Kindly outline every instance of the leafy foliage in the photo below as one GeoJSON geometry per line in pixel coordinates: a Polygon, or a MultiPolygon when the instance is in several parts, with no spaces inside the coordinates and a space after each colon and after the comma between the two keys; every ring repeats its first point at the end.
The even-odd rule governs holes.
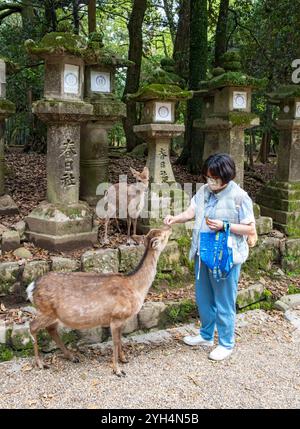
{"type": "MultiPolygon", "coordinates": [[[[228,14],[222,8],[221,0],[207,0],[207,11],[207,67],[217,81],[224,74],[222,68],[251,76],[257,79],[267,78],[267,91],[272,92],[281,84],[291,84],[292,62],[299,57],[300,35],[296,30],[300,25],[299,2],[286,0],[230,0],[228,14]],[[222,66],[215,69],[215,51],[217,23],[225,19],[226,49],[239,48],[242,57],[229,56],[222,66]]],[[[29,59],[24,46],[24,41],[30,38],[37,42],[49,31],[57,31],[63,26],[71,28],[87,41],[88,31],[88,18],[87,1],[69,0],[46,0],[42,2],[35,0],[0,0],[0,56],[4,56],[20,65],[19,71],[7,78],[7,97],[16,104],[16,115],[8,121],[6,137],[7,142],[27,143],[36,148],[34,142],[45,139],[45,127],[31,116],[31,103],[43,96],[43,78],[44,68],[41,61],[29,59]]],[[[143,86],[159,66],[163,57],[172,58],[177,38],[189,38],[189,30],[184,34],[178,34],[181,6],[189,4],[184,0],[148,0],[143,26],[143,56],[140,82],[143,86]]],[[[97,0],[96,21],[97,33],[102,33],[104,47],[117,56],[127,57],[129,45],[128,25],[133,6],[133,0],[97,0]]],[[[261,125],[253,131],[260,139],[265,132],[270,133],[275,146],[278,138],[273,122],[277,116],[278,108],[268,106],[264,90],[260,89],[253,96],[253,111],[259,115],[261,125]]],[[[118,71],[116,85],[117,98],[122,99],[126,78],[126,67],[118,71]]],[[[175,60],[182,70],[176,69],[176,73],[185,78],[187,87],[188,72],[182,67],[182,56],[188,64],[189,51],[179,54],[175,52],[175,60]]],[[[204,64],[203,57],[198,56],[197,63],[190,64],[194,82],[201,81],[200,70],[202,75],[206,71],[199,68],[200,63],[204,64]]],[[[123,141],[122,127],[117,124],[114,129],[118,141],[123,141]]],[[[186,110],[180,103],[180,115],[186,115],[186,110]]],[[[188,51],[189,43],[181,45],[188,51]]]]}

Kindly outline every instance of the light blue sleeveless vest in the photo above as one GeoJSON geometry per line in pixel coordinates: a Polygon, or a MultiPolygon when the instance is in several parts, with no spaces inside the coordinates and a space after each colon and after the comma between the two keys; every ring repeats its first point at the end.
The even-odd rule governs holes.
{"type": "MultiPolygon", "coordinates": [[[[248,194],[238,185],[234,181],[230,181],[226,188],[215,195],[218,200],[215,209],[215,218],[221,220],[226,220],[232,223],[240,223],[239,214],[239,208],[244,196],[248,194]]],[[[193,260],[198,250],[199,262],[199,269],[201,264],[200,255],[200,230],[204,216],[204,208],[211,192],[207,184],[205,184],[197,191],[195,198],[196,207],[195,220],[190,251],[189,254],[189,259],[193,260]]],[[[233,264],[239,264],[244,263],[248,257],[249,253],[249,248],[247,242],[247,236],[244,236],[231,233],[230,241],[228,244],[233,250],[233,264]]]]}

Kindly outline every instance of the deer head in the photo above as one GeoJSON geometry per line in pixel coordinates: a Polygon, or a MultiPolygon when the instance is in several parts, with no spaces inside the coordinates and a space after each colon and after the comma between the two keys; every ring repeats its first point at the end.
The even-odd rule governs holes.
{"type": "Polygon", "coordinates": [[[143,243],[146,248],[154,250],[160,252],[164,249],[172,232],[172,231],[171,227],[165,226],[159,229],[151,229],[146,236],[132,235],[132,239],[138,244],[139,244],[143,243]]]}
{"type": "Polygon", "coordinates": [[[148,188],[149,184],[149,171],[148,167],[145,166],[142,172],[139,172],[131,167],[130,166],[130,170],[133,175],[136,179],[136,181],[146,189],[148,188]]]}

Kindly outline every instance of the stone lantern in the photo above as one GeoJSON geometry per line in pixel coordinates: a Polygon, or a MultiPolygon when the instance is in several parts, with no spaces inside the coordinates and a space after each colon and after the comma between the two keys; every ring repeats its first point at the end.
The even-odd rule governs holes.
{"type": "Polygon", "coordinates": [[[85,62],[85,83],[84,100],[93,105],[93,113],[88,122],[82,124],[81,131],[80,183],[80,198],[88,202],[90,205],[95,206],[98,200],[96,193],[97,185],[108,181],[108,132],[116,122],[126,115],[126,108],[125,104],[116,99],[114,94],[115,90],[115,75],[118,67],[125,67],[130,63],[120,58],[113,53],[104,48],[101,35],[95,33],[91,33],[87,51],[84,58],[85,62]]]}
{"type": "MultiPolygon", "coordinates": [[[[299,85],[281,86],[278,90],[268,95],[271,103],[277,105],[280,109],[279,115],[276,123],[276,127],[279,132],[279,141],[277,165],[277,170],[274,179],[269,182],[260,192],[256,199],[260,205],[262,213],[273,218],[275,227],[279,229],[289,236],[295,238],[300,238],[300,89],[299,85]]],[[[297,268],[299,268],[299,254],[298,259],[297,268]]],[[[298,247],[300,250],[300,241],[298,247]]]]}
{"type": "Polygon", "coordinates": [[[130,96],[131,100],[142,102],[143,104],[141,120],[141,125],[134,126],[134,132],[148,143],[148,152],[147,165],[150,175],[150,181],[157,184],[162,183],[166,183],[170,184],[175,183],[175,179],[170,161],[170,147],[171,139],[181,135],[185,129],[184,125],[179,124],[175,124],[175,106],[178,101],[186,100],[191,97],[191,93],[184,91],[179,87],[175,85],[151,84],[142,87],[138,93],[130,96]]]}
{"type": "Polygon", "coordinates": [[[32,41],[26,41],[27,51],[34,57],[41,58],[45,61],[45,72],[44,99],[34,102],[33,111],[43,122],[47,123],[47,201],[42,202],[37,208],[32,211],[26,219],[28,227],[28,237],[38,245],[49,249],[64,250],[92,245],[97,239],[97,228],[93,228],[93,214],[87,203],[79,201],[79,171],[80,149],[80,131],[81,123],[87,121],[93,113],[93,106],[83,101],[84,73],[84,62],[82,58],[86,50],[86,45],[79,36],[70,33],[58,32],[48,33],[37,45],[32,41]]]}
{"type": "Polygon", "coordinates": [[[6,76],[7,60],[1,59],[0,57],[0,215],[9,215],[17,213],[18,209],[16,205],[12,199],[9,195],[5,194],[4,181],[5,166],[4,159],[4,140],[5,120],[10,116],[15,113],[15,106],[13,103],[6,99],[6,76]]]}
{"type": "Polygon", "coordinates": [[[205,132],[205,142],[203,158],[206,159],[212,154],[220,152],[227,153],[232,156],[236,164],[237,173],[236,182],[243,187],[244,167],[244,133],[246,129],[259,125],[259,119],[255,114],[251,113],[251,104],[252,90],[264,84],[264,81],[260,81],[250,76],[243,74],[240,70],[241,67],[239,54],[235,51],[230,51],[223,55],[223,64],[224,68],[217,68],[213,70],[213,78],[208,81],[202,82],[198,95],[204,98],[204,103],[202,117],[195,121],[194,126],[205,132]]]}
{"type": "Polygon", "coordinates": [[[178,76],[167,72],[162,68],[157,70],[153,77],[137,93],[127,96],[131,100],[143,103],[141,120],[141,124],[134,126],[134,132],[148,143],[148,155],[146,165],[149,169],[150,184],[151,188],[149,193],[148,210],[147,219],[142,219],[138,224],[140,231],[145,232],[151,227],[161,224],[163,215],[160,209],[164,207],[164,200],[171,199],[171,212],[177,204],[182,208],[186,204],[188,197],[177,185],[175,179],[170,160],[170,147],[171,139],[181,135],[185,129],[184,125],[175,123],[175,110],[176,104],[180,101],[185,101],[192,97],[192,92],[183,90],[173,78],[178,76]],[[170,186],[171,184],[172,190],[170,196],[170,186]],[[156,198],[155,207],[154,209],[154,202],[156,198]]]}

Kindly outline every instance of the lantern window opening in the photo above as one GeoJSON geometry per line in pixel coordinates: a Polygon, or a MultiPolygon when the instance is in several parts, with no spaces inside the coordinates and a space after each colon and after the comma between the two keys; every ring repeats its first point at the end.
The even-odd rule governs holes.
{"type": "Polygon", "coordinates": [[[77,65],[69,64],[65,64],[64,71],[64,93],[69,94],[74,94],[78,95],[79,93],[79,75],[80,67],[77,65]]]}
{"type": "Polygon", "coordinates": [[[104,71],[91,70],[91,90],[92,92],[105,93],[110,93],[111,91],[111,73],[104,71]]]}

